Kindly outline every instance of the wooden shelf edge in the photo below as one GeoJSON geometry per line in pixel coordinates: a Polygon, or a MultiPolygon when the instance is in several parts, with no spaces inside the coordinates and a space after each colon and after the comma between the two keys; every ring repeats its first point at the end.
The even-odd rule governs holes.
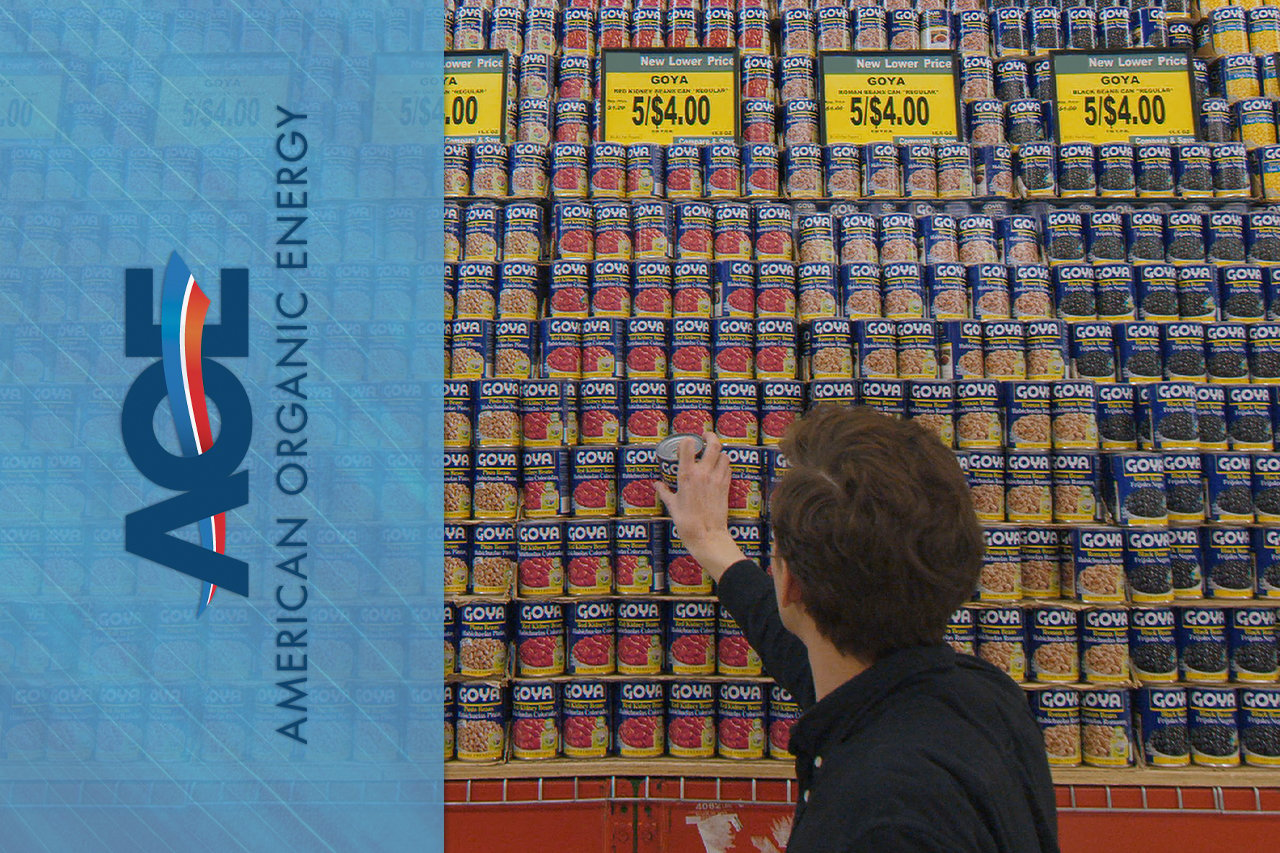
{"type": "Polygon", "coordinates": [[[468,764],[455,761],[444,764],[445,780],[514,779],[628,776],[746,779],[794,779],[794,765],[792,761],[767,759],[757,760],[655,758],[646,759],[603,758],[586,760],[558,759],[511,761],[504,764],[468,764]]]}
{"type": "MultiPolygon", "coordinates": [[[[552,759],[509,762],[505,764],[469,764],[455,761],[446,763],[444,769],[445,781],[593,777],[677,777],[723,779],[794,779],[794,767],[790,761],[768,759],[749,761],[722,759],[634,759],[606,758],[593,760],[552,759]]],[[[1180,769],[1124,768],[1056,768],[1052,771],[1055,784],[1062,786],[1112,786],[1141,787],[1280,788],[1280,768],[1234,768],[1214,769],[1201,767],[1180,769]]]]}

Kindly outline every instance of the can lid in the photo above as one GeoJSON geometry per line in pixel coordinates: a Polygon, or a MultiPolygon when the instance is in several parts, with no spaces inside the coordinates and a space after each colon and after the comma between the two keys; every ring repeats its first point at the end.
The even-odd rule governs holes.
{"type": "Polygon", "coordinates": [[[705,448],[705,440],[699,435],[691,433],[677,433],[669,436],[661,441],[656,445],[655,452],[660,461],[672,462],[677,460],[679,455],[679,447],[684,439],[689,438],[694,440],[696,447],[695,456],[700,455],[705,448]]]}

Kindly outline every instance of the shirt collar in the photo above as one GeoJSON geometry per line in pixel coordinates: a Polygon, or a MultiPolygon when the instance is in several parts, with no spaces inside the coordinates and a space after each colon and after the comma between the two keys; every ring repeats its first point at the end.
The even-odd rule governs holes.
{"type": "Polygon", "coordinates": [[[790,741],[790,751],[794,754],[817,754],[832,741],[843,741],[863,726],[865,712],[905,682],[925,672],[943,670],[955,666],[955,653],[948,645],[940,644],[896,650],[881,658],[869,668],[838,687],[806,711],[795,726],[790,741]]]}

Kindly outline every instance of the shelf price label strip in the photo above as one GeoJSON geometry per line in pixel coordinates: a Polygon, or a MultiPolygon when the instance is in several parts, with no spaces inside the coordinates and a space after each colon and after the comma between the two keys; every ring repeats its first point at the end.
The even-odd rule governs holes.
{"type": "Polygon", "coordinates": [[[505,140],[507,91],[507,65],[508,55],[505,51],[489,52],[468,52],[446,52],[444,58],[444,135],[455,140],[474,142],[489,141],[500,142],[505,140]]]}
{"type": "Polygon", "coordinates": [[[57,128],[63,103],[63,91],[66,75],[55,60],[31,55],[0,54],[0,146],[6,143],[25,144],[41,141],[51,142],[59,137],[57,128]]]}
{"type": "Polygon", "coordinates": [[[1126,142],[1142,138],[1175,139],[1194,139],[1196,135],[1196,112],[1193,94],[1193,78],[1189,53],[1180,51],[1134,49],[1109,52],[1055,52],[1051,60],[1058,143],[1081,142],[1095,143],[1126,142]]]}
{"type": "Polygon", "coordinates": [[[733,50],[670,49],[664,50],[619,49],[604,51],[602,59],[601,107],[602,136],[604,140],[618,144],[649,143],[665,145],[675,142],[737,142],[739,135],[739,71],[737,53],[733,50]]]}
{"type": "Polygon", "coordinates": [[[373,142],[384,145],[423,144],[434,134],[444,114],[444,137],[460,142],[504,142],[506,127],[507,77],[507,51],[445,51],[443,63],[432,63],[427,54],[385,54],[376,57],[373,99],[373,142]]]}
{"type": "Polygon", "coordinates": [[[155,140],[157,146],[180,145],[206,145],[228,141],[274,137],[278,133],[276,123],[280,116],[275,105],[288,103],[290,61],[272,54],[234,56],[208,55],[187,57],[167,56],[161,65],[162,75],[155,140]]]}
{"type": "Polygon", "coordinates": [[[917,140],[960,139],[959,64],[956,54],[949,52],[927,51],[914,53],[888,52],[822,52],[819,57],[820,109],[823,143],[828,144],[859,144],[917,140]]]}

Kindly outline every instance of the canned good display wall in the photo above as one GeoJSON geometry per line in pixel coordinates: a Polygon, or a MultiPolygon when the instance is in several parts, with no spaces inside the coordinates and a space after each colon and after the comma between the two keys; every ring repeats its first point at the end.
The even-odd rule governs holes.
{"type": "Polygon", "coordinates": [[[445,155],[447,352],[446,481],[449,697],[445,756],[467,763],[530,761],[528,773],[585,772],[640,758],[651,772],[695,773],[719,756],[745,776],[787,773],[785,741],[798,709],[768,678],[657,504],[655,444],[671,433],[716,430],[733,462],[732,531],[747,553],[768,566],[768,491],[786,466],[776,447],[789,424],[813,404],[865,405],[921,422],[956,452],[987,534],[987,557],[972,603],[954,614],[947,641],[1000,667],[1025,686],[1054,768],[1118,768],[1135,780],[1164,778],[1162,768],[1280,765],[1276,606],[1280,599],[1280,398],[1280,222],[1275,109],[1280,19],[1273,8],[1166,2],[1116,6],[992,3],[643,3],[457,4],[451,19],[454,48],[510,50],[507,143],[453,143],[445,155]],[[600,50],[628,47],[737,48],[741,94],[740,139],[710,144],[613,144],[600,131],[600,50]],[[1084,144],[1056,134],[1049,50],[1132,47],[1190,49],[1198,139],[1084,144]],[[954,141],[824,145],[819,114],[821,50],[958,51],[961,135],[954,141]]]}

